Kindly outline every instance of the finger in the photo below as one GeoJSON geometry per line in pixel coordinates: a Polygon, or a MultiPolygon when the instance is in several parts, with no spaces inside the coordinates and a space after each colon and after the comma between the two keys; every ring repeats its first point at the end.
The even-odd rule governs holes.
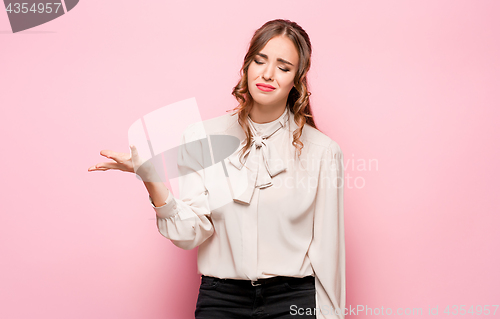
{"type": "Polygon", "coordinates": [[[96,168],[95,166],[93,167],[88,169],[89,173],[91,171],[105,171],[109,169],[107,168],[96,168]]]}
{"type": "Polygon", "coordinates": [[[121,153],[108,150],[103,150],[102,152],[101,150],[101,155],[113,160],[116,162],[121,163],[128,159],[128,157],[129,155],[125,153],[121,153]]]}
{"type": "Polygon", "coordinates": [[[111,169],[116,169],[121,170],[122,167],[123,166],[117,163],[108,162],[106,163],[100,163],[95,165],[92,170],[96,170],[105,171],[111,169]]]}
{"type": "Polygon", "coordinates": [[[138,151],[137,153],[137,147],[136,149],[135,145],[131,145],[133,144],[129,145],[132,156],[133,156],[137,155],[138,151]]]}
{"type": "Polygon", "coordinates": [[[89,172],[94,171],[104,171],[108,169],[106,168],[101,168],[94,166],[90,167],[88,170],[89,172]]]}
{"type": "Polygon", "coordinates": [[[130,154],[132,158],[133,158],[135,162],[136,161],[139,159],[139,155],[137,149],[135,145],[130,145],[130,150],[131,154],[130,154]]]}

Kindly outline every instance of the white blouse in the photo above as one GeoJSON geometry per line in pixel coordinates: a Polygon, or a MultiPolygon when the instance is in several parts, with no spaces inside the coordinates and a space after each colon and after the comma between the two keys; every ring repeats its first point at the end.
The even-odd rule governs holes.
{"type": "Polygon", "coordinates": [[[272,122],[259,124],[248,118],[253,133],[251,148],[244,154],[240,164],[239,157],[246,136],[238,121],[237,115],[228,114],[206,121],[190,125],[183,133],[182,144],[207,149],[206,144],[211,145],[210,153],[193,151],[194,147],[187,147],[181,150],[178,157],[179,181],[179,199],[170,194],[163,206],[155,207],[150,197],[150,202],[156,213],[158,231],[178,247],[188,250],[198,247],[198,273],[212,277],[252,280],[277,276],[303,277],[310,275],[315,277],[317,318],[342,318],[346,302],[343,192],[344,180],[343,154],[338,144],[326,135],[306,123],[300,139],[304,145],[299,158],[292,143],[294,130],[298,128],[288,107],[279,118],[272,122]],[[232,136],[236,142],[232,149],[237,148],[231,155],[221,159],[212,149],[217,136],[232,136]]]}

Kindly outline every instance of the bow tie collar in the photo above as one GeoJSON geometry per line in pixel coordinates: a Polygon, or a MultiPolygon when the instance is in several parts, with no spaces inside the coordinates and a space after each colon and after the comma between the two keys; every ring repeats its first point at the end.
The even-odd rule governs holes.
{"type": "Polygon", "coordinates": [[[245,191],[241,194],[233,194],[233,200],[238,203],[249,204],[253,195],[255,188],[265,188],[273,185],[272,178],[278,174],[286,170],[286,166],[285,162],[281,157],[272,141],[272,137],[276,135],[285,127],[289,120],[289,112],[287,108],[284,113],[276,120],[270,123],[261,124],[255,123],[249,118],[248,119],[252,135],[250,148],[241,156],[241,164],[240,161],[240,155],[245,143],[245,139],[241,141],[238,148],[228,159],[230,163],[240,171],[246,170],[248,184],[245,191]],[[262,127],[262,131],[257,130],[256,126],[262,127]]]}

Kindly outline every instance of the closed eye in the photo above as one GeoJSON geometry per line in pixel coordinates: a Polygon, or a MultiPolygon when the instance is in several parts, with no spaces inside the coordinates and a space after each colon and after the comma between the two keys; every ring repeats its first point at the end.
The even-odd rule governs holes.
{"type": "MultiPolygon", "coordinates": [[[[263,63],[265,62],[261,62],[256,59],[254,59],[254,62],[259,65],[265,64],[263,63]]],[[[278,68],[282,71],[285,72],[289,72],[290,70],[291,69],[283,68],[278,68]]]]}

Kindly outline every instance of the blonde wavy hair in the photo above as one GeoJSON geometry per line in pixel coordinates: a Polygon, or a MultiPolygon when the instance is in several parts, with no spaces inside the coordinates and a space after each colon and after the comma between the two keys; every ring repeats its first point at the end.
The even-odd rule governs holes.
{"type": "Polygon", "coordinates": [[[241,78],[237,85],[233,88],[232,94],[240,104],[230,111],[236,111],[233,115],[238,114],[238,121],[245,132],[246,136],[246,142],[241,154],[244,154],[251,144],[251,132],[247,117],[251,109],[253,102],[252,97],[248,89],[248,69],[254,58],[267,43],[268,41],[277,36],[287,36],[294,44],[299,54],[299,66],[294,79],[294,85],[289,94],[287,101],[287,107],[294,115],[294,119],[299,127],[293,133],[293,144],[298,151],[300,156],[303,144],[300,140],[303,128],[306,123],[317,129],[314,121],[309,98],[311,94],[308,90],[307,77],[307,73],[310,69],[312,49],[308,34],[297,23],[287,20],[278,19],[267,22],[255,32],[250,42],[249,48],[245,56],[243,65],[240,71],[241,78]]]}

